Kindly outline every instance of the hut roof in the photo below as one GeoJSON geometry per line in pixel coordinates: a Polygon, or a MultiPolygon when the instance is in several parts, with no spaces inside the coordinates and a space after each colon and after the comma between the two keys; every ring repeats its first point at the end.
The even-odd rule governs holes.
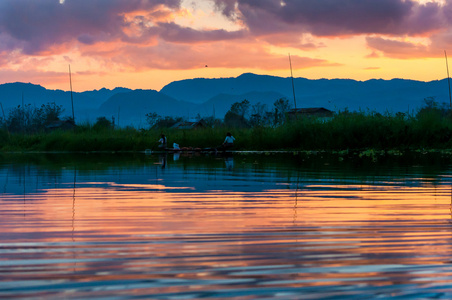
{"type": "Polygon", "coordinates": [[[189,129],[206,127],[206,125],[205,121],[201,119],[201,120],[193,122],[189,121],[182,121],[177,123],[170,128],[183,129],[189,129]]]}
{"type": "Polygon", "coordinates": [[[292,114],[310,115],[317,116],[315,115],[328,116],[332,116],[333,114],[333,112],[325,108],[321,107],[315,107],[311,108],[302,108],[292,109],[287,113],[292,114]]]}

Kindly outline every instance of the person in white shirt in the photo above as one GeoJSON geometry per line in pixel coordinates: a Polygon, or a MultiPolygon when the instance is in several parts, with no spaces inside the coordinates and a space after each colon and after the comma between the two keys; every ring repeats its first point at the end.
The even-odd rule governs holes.
{"type": "Polygon", "coordinates": [[[225,139],[223,143],[223,146],[227,148],[230,147],[232,147],[234,143],[235,139],[230,132],[228,132],[225,139]]]}
{"type": "MultiPolygon", "coordinates": [[[[220,150],[224,151],[233,147],[235,139],[230,132],[227,132],[226,137],[223,143],[219,148],[220,148],[220,150]]],[[[216,151],[219,149],[215,149],[216,151]]]]}

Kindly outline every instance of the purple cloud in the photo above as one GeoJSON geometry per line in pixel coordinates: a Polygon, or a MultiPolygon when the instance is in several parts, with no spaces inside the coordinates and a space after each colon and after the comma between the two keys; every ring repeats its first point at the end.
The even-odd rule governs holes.
{"type": "Polygon", "coordinates": [[[141,11],[157,11],[163,7],[176,10],[180,7],[180,0],[66,0],[63,5],[56,0],[1,0],[0,5],[0,36],[8,36],[10,41],[14,40],[15,44],[4,45],[0,47],[10,49],[20,46],[26,54],[33,54],[41,52],[54,45],[58,45],[77,38],[82,43],[91,44],[99,40],[110,40],[126,38],[125,29],[133,25],[130,20],[126,20],[126,14],[141,11]]]}
{"type": "Polygon", "coordinates": [[[429,3],[422,5],[412,0],[318,0],[314,1],[310,0],[213,0],[217,8],[227,17],[239,19],[246,24],[252,33],[259,35],[264,35],[270,33],[291,31],[308,32],[318,36],[339,36],[360,34],[411,35],[420,35],[444,28],[450,15],[450,10],[436,3],[429,3]]]}

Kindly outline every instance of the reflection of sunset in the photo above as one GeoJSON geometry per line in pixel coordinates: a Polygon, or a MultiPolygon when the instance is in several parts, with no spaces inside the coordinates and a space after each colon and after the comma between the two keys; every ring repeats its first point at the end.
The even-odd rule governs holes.
{"type": "MultiPolygon", "coordinates": [[[[86,289],[99,296],[111,296],[109,289],[114,290],[115,295],[134,295],[147,299],[157,294],[177,296],[192,295],[195,299],[209,294],[223,299],[230,293],[237,293],[237,297],[252,298],[259,293],[271,297],[286,294],[289,298],[314,291],[321,299],[334,295],[350,296],[365,295],[369,296],[397,294],[397,287],[451,284],[451,188],[445,184],[433,185],[425,181],[423,185],[406,186],[384,182],[360,184],[336,185],[322,181],[295,187],[290,183],[257,192],[224,190],[217,188],[200,192],[190,186],[169,187],[162,182],[155,184],[106,182],[101,184],[87,181],[62,188],[43,190],[38,193],[22,195],[5,195],[0,202],[0,254],[0,279],[12,281],[35,282],[37,288],[44,286],[64,297],[84,297],[86,289]]],[[[0,283],[0,296],[8,289],[0,283]]],[[[14,293],[23,292],[16,288],[14,293]]]]}
{"type": "MultiPolygon", "coordinates": [[[[122,227],[130,234],[130,228],[135,227],[136,233],[145,232],[176,234],[180,232],[187,233],[187,228],[192,228],[195,233],[212,233],[231,232],[232,228],[243,229],[252,229],[278,226],[283,227],[301,224],[305,226],[320,226],[324,223],[344,222],[356,226],[376,221],[423,222],[429,220],[436,221],[450,218],[450,190],[447,186],[433,187],[396,187],[392,188],[375,186],[352,185],[336,187],[328,186],[305,186],[303,190],[295,191],[290,189],[262,191],[258,194],[243,192],[217,191],[199,193],[185,191],[194,189],[187,187],[167,187],[163,185],[129,184],[109,184],[110,188],[83,188],[51,190],[38,195],[27,195],[27,198],[36,198],[32,201],[8,201],[3,203],[18,213],[13,218],[22,222],[14,230],[23,230],[23,221],[34,224],[33,231],[53,231],[73,219],[79,230],[99,232],[113,227],[117,235],[122,227]],[[55,222],[55,228],[48,225],[55,222]]],[[[14,224],[13,220],[2,219],[2,223],[14,224]]]]}

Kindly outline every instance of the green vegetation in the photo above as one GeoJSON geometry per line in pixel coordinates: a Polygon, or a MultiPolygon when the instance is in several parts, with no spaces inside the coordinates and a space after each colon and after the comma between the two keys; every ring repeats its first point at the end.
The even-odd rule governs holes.
{"type": "MultiPolygon", "coordinates": [[[[6,129],[9,132],[15,133],[19,132],[24,133],[36,133],[44,130],[53,123],[61,121],[60,117],[64,110],[61,105],[60,107],[54,103],[49,103],[36,108],[30,104],[16,107],[10,111],[8,117],[4,119],[0,117],[0,124],[2,124],[2,128],[6,129]]],[[[73,120],[67,119],[70,123],[73,120]]]]}
{"type": "MultiPolygon", "coordinates": [[[[223,142],[226,132],[230,131],[236,139],[236,150],[286,150],[301,151],[315,150],[338,151],[373,149],[374,154],[381,150],[452,149],[452,112],[444,106],[440,107],[433,99],[426,99],[426,105],[414,115],[367,112],[350,112],[346,110],[338,113],[328,120],[311,117],[300,117],[282,122],[283,116],[276,109],[277,117],[266,118],[278,120],[273,124],[269,124],[254,113],[248,121],[245,116],[249,106],[247,102],[235,103],[229,113],[229,122],[217,123],[213,127],[185,130],[173,129],[161,126],[146,129],[124,128],[115,128],[113,124],[105,118],[99,118],[95,124],[81,124],[71,129],[58,129],[46,130],[45,124],[58,119],[60,108],[50,105],[40,108],[41,117],[34,121],[23,120],[24,112],[14,111],[7,120],[1,120],[0,139],[0,151],[143,151],[147,149],[156,149],[160,134],[164,133],[168,138],[168,147],[175,141],[182,147],[206,148],[219,146],[223,142]],[[36,124],[31,125],[20,130],[20,124],[36,124]]],[[[167,118],[160,124],[169,124],[167,118]]]]}

